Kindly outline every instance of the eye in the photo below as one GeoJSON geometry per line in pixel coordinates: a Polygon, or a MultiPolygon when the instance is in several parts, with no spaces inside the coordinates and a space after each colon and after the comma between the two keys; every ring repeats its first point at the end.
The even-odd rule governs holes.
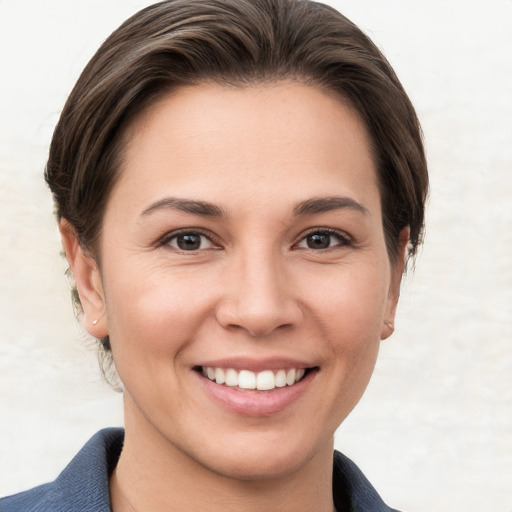
{"type": "Polygon", "coordinates": [[[199,232],[188,231],[176,233],[168,237],[164,240],[164,244],[172,247],[181,251],[196,251],[215,248],[217,247],[209,237],[199,232]]]}
{"type": "Polygon", "coordinates": [[[298,248],[318,250],[323,250],[338,246],[346,246],[351,245],[351,240],[349,236],[341,232],[333,230],[328,230],[324,229],[311,232],[301,239],[297,245],[298,248]]]}

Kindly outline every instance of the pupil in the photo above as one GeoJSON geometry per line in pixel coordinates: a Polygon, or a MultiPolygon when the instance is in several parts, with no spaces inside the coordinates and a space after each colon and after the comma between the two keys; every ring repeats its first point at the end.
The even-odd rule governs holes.
{"type": "Polygon", "coordinates": [[[326,234],[320,234],[319,233],[315,234],[309,235],[307,239],[308,247],[314,249],[324,249],[330,247],[330,235],[326,234]]]}
{"type": "Polygon", "coordinates": [[[201,239],[200,235],[194,234],[186,234],[178,236],[177,240],[177,244],[180,249],[185,250],[196,250],[200,248],[201,243],[201,239]]]}

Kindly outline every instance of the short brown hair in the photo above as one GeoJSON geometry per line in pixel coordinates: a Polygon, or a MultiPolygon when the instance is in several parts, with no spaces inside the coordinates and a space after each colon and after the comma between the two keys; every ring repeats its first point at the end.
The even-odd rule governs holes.
{"type": "Polygon", "coordinates": [[[53,193],[59,218],[65,218],[71,223],[82,246],[96,253],[104,212],[122,160],[122,134],[127,125],[150,105],[173,88],[210,81],[241,86],[290,79],[312,84],[341,96],[355,107],[367,127],[376,160],[382,205],[383,225],[389,257],[396,258],[400,232],[406,227],[410,228],[409,254],[413,255],[421,244],[428,179],[420,126],[414,108],[389,63],[368,37],[348,19],[331,7],[306,0],[168,0],[143,9],[125,22],[106,40],[85,68],[67,101],[53,136],[45,177],[53,193]]]}

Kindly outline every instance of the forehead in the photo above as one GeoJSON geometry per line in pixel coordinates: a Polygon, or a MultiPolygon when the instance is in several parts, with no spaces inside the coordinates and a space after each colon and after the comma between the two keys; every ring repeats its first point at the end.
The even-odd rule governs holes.
{"type": "Polygon", "coordinates": [[[301,201],[306,191],[311,195],[328,195],[347,187],[356,195],[367,189],[377,190],[376,170],[366,129],[357,112],[344,101],[315,87],[295,82],[278,83],[240,88],[210,84],[182,87],[163,97],[132,123],[125,135],[125,151],[118,187],[128,193],[130,186],[139,195],[145,190],[153,195],[164,194],[169,186],[174,194],[207,195],[210,200],[225,199],[229,193],[238,195],[262,193],[282,200],[301,201]]]}

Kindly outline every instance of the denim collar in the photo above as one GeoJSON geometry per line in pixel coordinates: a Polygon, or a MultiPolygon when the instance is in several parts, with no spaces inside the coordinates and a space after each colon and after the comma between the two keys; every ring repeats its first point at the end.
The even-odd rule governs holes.
{"type": "MultiPolygon", "coordinates": [[[[122,449],[124,438],[124,430],[120,428],[108,428],[100,431],[93,436],[73,459],[54,482],[40,486],[25,492],[0,500],[1,512],[111,512],[109,492],[109,478],[117,463],[122,449]]],[[[335,450],[333,466],[333,496],[335,506],[338,512],[398,512],[387,507],[358,467],[350,459],[335,450]]]]}

